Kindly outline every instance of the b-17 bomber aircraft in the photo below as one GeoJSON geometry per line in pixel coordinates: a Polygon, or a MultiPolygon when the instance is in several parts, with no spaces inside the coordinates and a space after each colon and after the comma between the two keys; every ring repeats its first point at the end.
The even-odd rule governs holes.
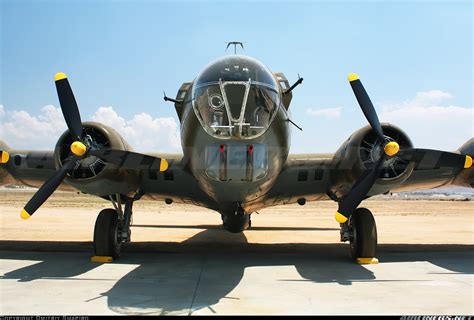
{"type": "Polygon", "coordinates": [[[262,63],[248,56],[236,54],[225,56],[207,65],[193,81],[183,83],[175,99],[164,97],[174,104],[180,123],[182,154],[134,153],[130,145],[113,128],[97,122],[83,122],[67,76],[63,73],[55,74],[55,83],[62,112],[68,128],[60,137],[53,151],[13,150],[1,141],[0,185],[20,184],[39,188],[21,212],[21,218],[29,219],[57,188],[76,191],[100,197],[111,201],[113,208],[102,210],[98,215],[93,236],[95,255],[99,257],[119,258],[122,245],[131,239],[130,227],[134,202],[141,199],[190,204],[208,208],[220,213],[225,230],[236,233],[251,227],[251,214],[265,207],[330,199],[338,203],[338,207],[335,217],[341,228],[341,242],[349,241],[351,258],[360,263],[376,263],[377,232],[374,217],[368,209],[358,206],[365,198],[394,191],[405,191],[451,185],[474,187],[474,169],[471,164],[474,153],[474,138],[468,141],[455,152],[449,152],[415,148],[406,133],[392,124],[380,123],[374,107],[357,74],[350,74],[348,80],[369,125],[354,132],[334,154],[289,154],[290,130],[295,125],[288,116],[293,89],[302,82],[302,77],[291,86],[283,73],[273,73],[262,63]]]}

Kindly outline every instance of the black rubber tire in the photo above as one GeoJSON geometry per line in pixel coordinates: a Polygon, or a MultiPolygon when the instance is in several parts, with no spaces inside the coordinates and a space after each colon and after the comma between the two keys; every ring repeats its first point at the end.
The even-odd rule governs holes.
{"type": "Polygon", "coordinates": [[[118,229],[118,225],[119,221],[117,212],[113,209],[103,209],[99,214],[96,220],[94,231],[94,251],[96,256],[109,256],[115,258],[119,258],[121,250],[121,243],[119,243],[117,237],[118,229]]]}
{"type": "Polygon", "coordinates": [[[350,228],[350,243],[351,255],[353,259],[362,258],[372,258],[376,256],[377,242],[377,232],[375,220],[370,210],[363,208],[359,208],[351,215],[350,228]]]}

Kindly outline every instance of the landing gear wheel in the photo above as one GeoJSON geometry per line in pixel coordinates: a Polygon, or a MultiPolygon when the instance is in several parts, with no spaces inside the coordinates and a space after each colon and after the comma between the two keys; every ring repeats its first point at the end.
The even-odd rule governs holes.
{"type": "Polygon", "coordinates": [[[99,214],[96,220],[94,232],[94,251],[96,256],[109,256],[115,258],[120,257],[121,243],[119,236],[119,225],[120,225],[117,212],[113,209],[103,209],[99,214]]]}
{"type": "Polygon", "coordinates": [[[352,215],[349,223],[350,233],[350,250],[352,258],[356,259],[361,258],[374,258],[376,253],[377,243],[377,233],[375,220],[370,210],[363,208],[358,208],[352,215]]]}

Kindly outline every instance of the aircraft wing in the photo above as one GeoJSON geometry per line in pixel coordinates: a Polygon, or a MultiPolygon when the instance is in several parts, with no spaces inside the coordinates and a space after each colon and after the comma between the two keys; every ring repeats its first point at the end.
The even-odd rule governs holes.
{"type": "MultiPolygon", "coordinates": [[[[420,166],[416,166],[412,174],[401,184],[392,190],[397,192],[408,191],[420,189],[429,189],[453,184],[452,185],[474,188],[474,165],[467,169],[456,170],[438,167],[432,168],[420,166]]],[[[474,156],[474,138],[471,138],[458,149],[454,152],[460,154],[474,156]]]]}
{"type": "MultiPolygon", "coordinates": [[[[54,156],[53,151],[19,150],[10,150],[0,139],[0,148],[2,151],[3,156],[2,163],[0,166],[0,186],[22,186],[38,188],[49,178],[56,172],[54,161],[54,156]]],[[[62,183],[59,188],[60,190],[75,191],[76,189],[64,183],[62,183]]]]}
{"type": "Polygon", "coordinates": [[[333,165],[333,154],[295,154],[289,156],[283,169],[272,188],[262,199],[258,199],[255,203],[250,206],[257,210],[263,207],[296,203],[299,199],[303,198],[307,201],[326,200],[330,199],[327,193],[328,189],[331,185],[331,176],[333,165]]]}
{"type": "Polygon", "coordinates": [[[143,198],[147,199],[171,201],[178,203],[192,204],[209,208],[215,208],[216,204],[207,194],[203,192],[195,178],[187,168],[187,163],[182,154],[147,153],[152,156],[167,159],[169,166],[167,170],[163,172],[156,170],[140,170],[140,189],[144,194],[143,198]]]}
{"type": "MultiPolygon", "coordinates": [[[[295,154],[289,156],[287,162],[271,190],[261,199],[253,205],[256,211],[260,207],[297,203],[299,199],[305,199],[299,201],[337,200],[347,195],[357,178],[353,165],[348,166],[345,159],[338,158],[336,154],[295,154]]],[[[379,177],[368,193],[366,197],[393,192],[409,191],[423,189],[430,189],[450,185],[455,185],[469,187],[474,187],[474,167],[463,169],[433,165],[426,162],[416,163],[406,163],[407,170],[398,176],[385,179],[379,177]]],[[[465,154],[474,154],[474,137],[464,144],[456,153],[465,154]]]]}
{"type": "MultiPolygon", "coordinates": [[[[168,160],[168,168],[165,172],[155,169],[128,170],[127,174],[121,172],[117,180],[113,180],[106,174],[98,173],[97,181],[90,180],[92,186],[86,185],[67,183],[71,180],[66,179],[59,185],[58,190],[82,192],[102,197],[108,194],[121,193],[121,185],[136,183],[136,191],[143,193],[143,199],[164,200],[199,205],[213,208],[213,203],[206,194],[202,192],[193,176],[186,169],[182,154],[156,153],[147,153],[147,155],[168,160]],[[122,177],[124,181],[119,181],[122,177]]],[[[0,140],[1,149],[8,152],[8,161],[0,165],[0,186],[25,186],[39,188],[51,177],[57,172],[55,166],[54,151],[11,150],[0,140]]],[[[92,177],[88,179],[97,179],[92,177]]]]}

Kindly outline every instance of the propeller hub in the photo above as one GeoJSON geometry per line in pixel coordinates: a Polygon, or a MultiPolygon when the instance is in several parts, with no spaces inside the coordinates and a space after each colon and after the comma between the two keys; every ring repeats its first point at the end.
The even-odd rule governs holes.
{"type": "Polygon", "coordinates": [[[391,157],[395,155],[399,152],[400,148],[399,144],[397,142],[393,141],[389,142],[384,146],[384,152],[386,155],[391,157]]]}
{"type": "Polygon", "coordinates": [[[81,142],[77,141],[76,141],[72,143],[70,148],[72,153],[77,156],[80,157],[84,155],[86,153],[87,149],[86,145],[81,142]]]}

